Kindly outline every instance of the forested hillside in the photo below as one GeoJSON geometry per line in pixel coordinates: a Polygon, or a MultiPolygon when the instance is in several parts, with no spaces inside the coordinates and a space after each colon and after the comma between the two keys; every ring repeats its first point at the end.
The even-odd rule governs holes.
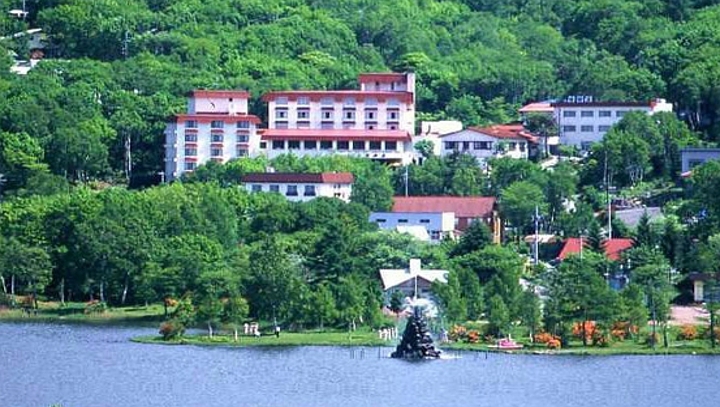
{"type": "MultiPolygon", "coordinates": [[[[297,88],[349,88],[358,72],[415,69],[419,79],[419,118],[454,118],[470,124],[515,120],[517,107],[524,102],[573,94],[590,94],[599,99],[625,100],[664,97],[675,103],[683,118],[710,141],[719,139],[720,84],[720,7],[715,0],[595,1],[555,0],[498,1],[486,0],[82,0],[26,0],[28,15],[22,20],[3,12],[0,18],[0,35],[8,36],[29,28],[43,28],[52,43],[45,60],[26,76],[14,76],[6,70],[12,60],[5,56],[0,71],[0,171],[5,177],[4,191],[45,192],[63,188],[63,181],[112,180],[122,177],[125,139],[131,140],[134,177],[152,179],[161,169],[164,119],[184,109],[184,93],[196,88],[251,90],[253,96],[252,111],[264,115],[260,94],[269,90],[297,88]]],[[[23,59],[28,54],[23,40],[8,38],[0,43],[23,59]]],[[[1,10],[20,9],[21,0],[1,0],[1,10]]]]}

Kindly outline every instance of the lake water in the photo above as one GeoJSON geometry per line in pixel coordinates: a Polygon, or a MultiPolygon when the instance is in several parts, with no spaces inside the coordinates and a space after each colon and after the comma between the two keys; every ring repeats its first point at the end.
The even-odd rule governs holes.
{"type": "Polygon", "coordinates": [[[720,405],[720,357],[702,356],[637,356],[583,357],[458,353],[459,358],[413,363],[386,358],[392,348],[307,347],[275,349],[146,345],[129,342],[132,336],[154,334],[157,330],[149,328],[96,327],[48,324],[0,324],[0,407],[47,407],[57,402],[65,407],[240,406],[331,406],[352,407],[379,406],[408,407],[457,405],[478,406],[623,406],[674,407],[678,406],[713,407],[720,405]]]}

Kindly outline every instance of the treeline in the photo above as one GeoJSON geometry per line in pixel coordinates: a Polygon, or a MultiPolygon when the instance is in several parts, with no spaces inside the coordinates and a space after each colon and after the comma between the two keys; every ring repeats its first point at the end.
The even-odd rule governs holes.
{"type": "MultiPolygon", "coordinates": [[[[6,13],[0,14],[2,61],[0,68],[0,171],[5,177],[4,191],[59,190],[63,178],[72,182],[92,180],[119,181],[131,175],[137,185],[157,182],[162,166],[165,119],[185,109],[185,93],[196,88],[225,89],[243,88],[252,91],[251,111],[264,115],[265,108],[259,98],[264,91],[286,89],[328,89],[353,87],[358,72],[414,69],[418,76],[417,110],[419,119],[458,119],[469,125],[504,122],[517,119],[517,109],[523,102],[575,94],[594,95],[597,99],[632,100],[667,97],[687,123],[707,141],[719,141],[716,83],[720,72],[720,32],[715,28],[720,9],[713,1],[533,0],[520,2],[409,0],[395,1],[337,0],[206,1],[28,0],[26,19],[17,19],[6,13]],[[12,50],[22,59],[28,54],[25,40],[12,34],[37,26],[48,35],[47,59],[23,77],[7,71],[11,61],[4,50],[12,50]],[[125,174],[125,145],[131,146],[132,174],[125,174]]],[[[2,0],[2,10],[17,8],[16,1],[2,0]]]]}

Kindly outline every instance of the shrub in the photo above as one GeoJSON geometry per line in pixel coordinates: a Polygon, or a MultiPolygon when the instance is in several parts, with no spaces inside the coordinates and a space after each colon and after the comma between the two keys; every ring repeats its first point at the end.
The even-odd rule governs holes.
{"type": "Polygon", "coordinates": [[[159,332],[163,339],[164,340],[172,340],[181,337],[184,333],[185,328],[182,324],[174,320],[173,320],[163,322],[160,326],[159,332]]]}
{"type": "Polygon", "coordinates": [[[450,340],[451,341],[455,342],[466,339],[467,334],[467,330],[464,326],[460,325],[454,325],[450,330],[448,336],[450,340]]]}
{"type": "Polygon", "coordinates": [[[534,342],[542,344],[546,344],[548,343],[555,338],[554,336],[546,332],[539,332],[534,335],[534,342]]]}
{"type": "Polygon", "coordinates": [[[595,321],[586,321],[573,324],[572,331],[572,335],[578,339],[583,340],[583,326],[584,328],[585,338],[587,342],[592,342],[595,335],[597,331],[597,326],[595,321]]]}
{"type": "Polygon", "coordinates": [[[468,331],[465,340],[469,343],[478,343],[480,339],[480,332],[477,330],[472,330],[468,331]]]}
{"type": "Polygon", "coordinates": [[[84,311],[85,314],[99,314],[104,313],[107,309],[107,304],[98,300],[93,300],[86,303],[84,311]]]}
{"type": "Polygon", "coordinates": [[[558,349],[561,347],[561,343],[560,339],[558,339],[554,338],[547,342],[547,348],[550,349],[558,349]]]}
{"type": "Polygon", "coordinates": [[[678,334],[678,339],[683,340],[694,340],[698,338],[698,334],[697,327],[694,325],[686,324],[681,327],[681,331],[678,334]]]}

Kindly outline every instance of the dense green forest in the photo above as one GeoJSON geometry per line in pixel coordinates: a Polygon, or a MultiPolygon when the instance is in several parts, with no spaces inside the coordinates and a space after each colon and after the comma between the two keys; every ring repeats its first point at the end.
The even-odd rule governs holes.
{"type": "MultiPolygon", "coordinates": [[[[133,174],[140,184],[156,180],[162,164],[163,130],[167,116],[184,110],[186,92],[196,88],[223,89],[248,89],[253,94],[252,111],[263,116],[265,109],[259,98],[265,91],[300,88],[323,89],[353,87],[358,72],[414,69],[419,76],[418,109],[420,119],[459,119],[468,125],[515,120],[520,103],[573,94],[590,94],[599,99],[636,100],[664,97],[675,103],[682,119],[709,141],[719,140],[720,46],[720,6],[711,0],[599,1],[553,0],[498,1],[370,0],[177,0],[26,0],[28,16],[21,20],[0,12],[0,35],[8,36],[28,28],[42,28],[49,36],[48,58],[25,77],[11,75],[6,68],[12,61],[4,56],[0,72],[0,140],[2,144],[0,171],[5,176],[6,191],[41,185],[55,187],[61,181],[41,174],[50,174],[75,181],[122,179],[124,141],[129,138],[132,146],[133,174]]],[[[27,53],[25,43],[9,37],[0,44],[23,58],[27,53]]],[[[20,9],[21,0],[2,0],[0,10],[20,9]]]]}
{"type": "MultiPolygon", "coordinates": [[[[548,330],[561,331],[575,321],[623,322],[640,326],[648,316],[649,297],[665,320],[669,301],[688,288],[674,284],[691,271],[716,271],[720,250],[720,163],[712,162],[697,168],[689,182],[678,178],[679,148],[720,141],[720,7],[715,1],[529,0],[522,1],[356,0],[26,0],[29,14],[22,20],[0,12],[0,175],[0,273],[3,305],[14,301],[14,293],[68,300],[97,300],[112,305],[180,299],[174,322],[236,323],[247,316],[302,326],[381,324],[378,268],[404,268],[411,257],[421,258],[428,267],[449,268],[449,284],[434,288],[446,316],[451,322],[487,317],[492,334],[506,331],[513,320],[538,329],[541,317],[537,297],[520,289],[519,276],[547,288],[549,296],[542,317],[548,330]],[[168,116],[185,110],[185,94],[194,88],[250,90],[252,111],[264,115],[261,93],[271,90],[352,88],[359,72],[413,69],[417,74],[419,119],[459,119],[467,125],[516,121],[518,107],[525,102],[587,93],[601,100],[644,100],[663,96],[675,104],[678,115],[627,115],[583,161],[567,160],[550,169],[525,160],[500,159],[490,161],[488,174],[469,156],[425,157],[424,164],[410,166],[406,174],[372,162],[338,157],[315,160],[284,156],[271,162],[261,158],[205,165],[178,183],[137,190],[125,189],[124,152],[128,140],[132,149],[134,187],[158,182],[163,158],[163,130],[168,116]],[[380,232],[367,222],[368,211],[388,209],[392,195],[407,189],[413,195],[493,195],[507,226],[506,245],[489,245],[488,231],[477,224],[460,241],[431,246],[401,234],[380,232]],[[264,169],[269,164],[281,171],[351,171],[357,177],[351,205],[324,198],[298,205],[272,194],[249,194],[236,186],[241,174],[264,169]],[[596,253],[602,251],[605,172],[622,195],[645,196],[667,187],[664,222],[651,224],[646,218],[634,230],[614,223],[614,236],[632,237],[638,246],[615,263],[596,253]],[[550,275],[527,265],[521,237],[533,229],[532,218],[536,205],[543,216],[542,230],[564,236],[587,235],[592,247],[581,262],[571,258],[550,275]],[[35,26],[43,29],[50,41],[45,60],[25,76],[10,74],[11,51],[23,59],[27,44],[11,35],[35,26]],[[610,290],[602,276],[620,268],[634,276],[634,283],[620,293],[610,290]],[[564,211],[567,200],[575,201],[575,211],[564,211]]],[[[3,11],[20,7],[20,0],[0,0],[3,11]]]]}

